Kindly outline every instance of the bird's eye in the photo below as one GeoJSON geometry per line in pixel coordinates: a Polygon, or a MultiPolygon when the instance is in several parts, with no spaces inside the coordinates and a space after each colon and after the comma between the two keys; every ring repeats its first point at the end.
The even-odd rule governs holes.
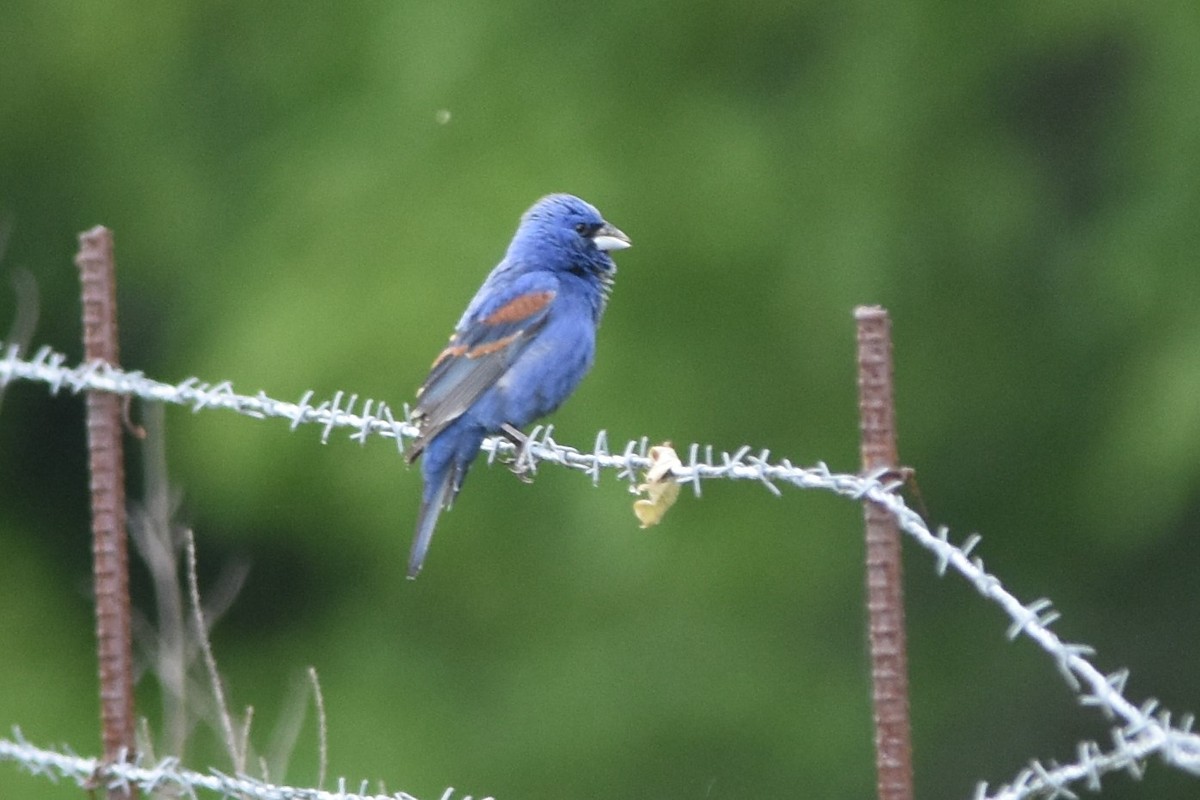
{"type": "Polygon", "coordinates": [[[590,231],[590,227],[587,223],[582,222],[575,224],[574,228],[577,233],[582,236],[587,236],[590,231]]]}

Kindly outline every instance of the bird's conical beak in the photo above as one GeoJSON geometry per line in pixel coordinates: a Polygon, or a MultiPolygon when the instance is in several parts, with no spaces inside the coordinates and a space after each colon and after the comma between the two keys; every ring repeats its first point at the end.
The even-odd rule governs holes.
{"type": "Polygon", "coordinates": [[[602,251],[616,251],[631,247],[631,241],[627,235],[613,225],[606,223],[591,236],[596,247],[602,251]]]}

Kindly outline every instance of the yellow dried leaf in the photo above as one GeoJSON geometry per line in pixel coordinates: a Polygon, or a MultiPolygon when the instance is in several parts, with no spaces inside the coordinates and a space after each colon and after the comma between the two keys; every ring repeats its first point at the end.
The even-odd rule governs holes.
{"type": "Polygon", "coordinates": [[[645,474],[645,482],[636,487],[637,492],[647,496],[634,502],[633,509],[643,529],[658,524],[671,506],[675,503],[680,491],[680,486],[674,479],[671,472],[682,465],[670,442],[650,448],[649,454],[652,464],[645,474]]]}

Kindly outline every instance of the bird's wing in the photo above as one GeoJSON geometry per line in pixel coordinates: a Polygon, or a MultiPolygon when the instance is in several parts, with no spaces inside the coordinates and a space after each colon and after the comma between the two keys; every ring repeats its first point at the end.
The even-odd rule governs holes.
{"type": "Polygon", "coordinates": [[[495,384],[545,324],[552,303],[557,293],[557,282],[550,274],[526,274],[492,295],[485,302],[472,304],[472,313],[462,321],[445,348],[437,357],[426,380],[418,391],[415,418],[421,432],[407,453],[410,461],[419,455],[428,441],[467,410],[487,389],[495,384]]]}

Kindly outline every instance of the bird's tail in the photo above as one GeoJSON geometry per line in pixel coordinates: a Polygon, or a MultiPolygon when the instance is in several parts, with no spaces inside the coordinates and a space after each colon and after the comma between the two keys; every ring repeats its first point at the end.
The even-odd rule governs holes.
{"type": "Polygon", "coordinates": [[[439,480],[423,498],[417,517],[416,529],[410,552],[407,571],[407,579],[415,579],[421,570],[440,512],[449,506],[455,493],[455,487],[460,470],[453,461],[444,468],[439,480]]]}
{"type": "Polygon", "coordinates": [[[418,513],[415,533],[408,564],[407,577],[412,580],[420,571],[431,541],[437,520],[442,510],[449,507],[461,488],[472,460],[478,454],[485,430],[470,421],[462,421],[440,433],[429,441],[423,456],[422,469],[423,481],[422,502],[418,513]]]}

